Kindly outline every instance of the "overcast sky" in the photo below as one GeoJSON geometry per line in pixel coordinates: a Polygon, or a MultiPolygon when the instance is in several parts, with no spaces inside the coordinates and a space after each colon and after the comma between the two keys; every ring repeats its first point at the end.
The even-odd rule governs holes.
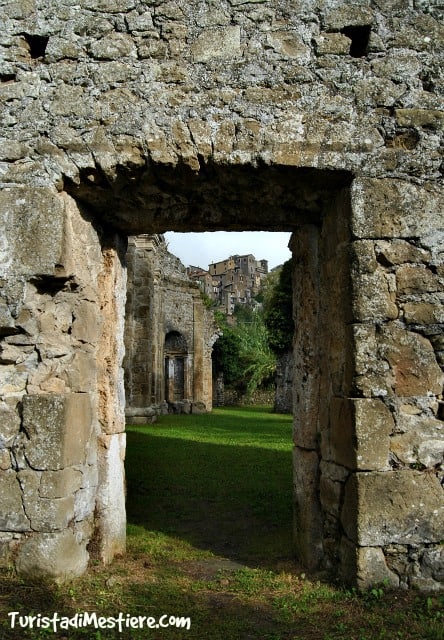
{"type": "Polygon", "coordinates": [[[168,250],[179,258],[185,266],[193,265],[207,269],[210,263],[220,261],[232,255],[253,254],[257,260],[264,259],[268,260],[269,270],[291,258],[291,253],[287,247],[291,234],[286,232],[219,232],[185,233],[166,232],[165,237],[168,244],[168,250]]]}

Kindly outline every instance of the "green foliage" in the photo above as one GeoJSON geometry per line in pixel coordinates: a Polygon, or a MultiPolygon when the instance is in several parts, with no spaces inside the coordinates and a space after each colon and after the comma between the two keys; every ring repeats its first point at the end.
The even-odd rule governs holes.
{"type": "Polygon", "coordinates": [[[233,388],[241,394],[250,395],[259,387],[272,383],[276,368],[276,358],[269,346],[268,333],[264,323],[261,310],[245,306],[245,308],[239,308],[236,317],[236,324],[230,326],[226,321],[219,318],[219,325],[223,333],[216,343],[214,348],[213,355],[216,369],[223,372],[225,384],[233,388]]]}
{"type": "Polygon", "coordinates": [[[264,321],[268,331],[270,348],[277,354],[283,353],[291,349],[294,330],[294,326],[292,308],[292,258],[284,264],[279,272],[270,274],[272,277],[264,290],[264,321]]]}
{"type": "Polygon", "coordinates": [[[204,305],[207,308],[214,308],[215,304],[214,300],[206,293],[201,289],[200,290],[200,295],[204,305]]]}
{"type": "Polygon", "coordinates": [[[237,381],[241,379],[243,372],[240,360],[240,339],[236,332],[232,328],[225,324],[222,335],[215,344],[213,351],[213,359],[216,369],[223,372],[225,384],[229,386],[236,385],[237,381]]]}
{"type": "Polygon", "coordinates": [[[225,384],[243,395],[251,395],[256,389],[272,384],[276,370],[276,356],[291,349],[294,330],[292,311],[292,260],[288,260],[280,269],[269,274],[262,286],[260,298],[263,302],[258,307],[251,304],[236,305],[234,312],[235,324],[229,325],[225,316],[218,311],[214,314],[223,334],[216,344],[214,350],[214,359],[216,370],[223,372],[225,384]]]}
{"type": "Polygon", "coordinates": [[[253,320],[249,323],[240,324],[235,326],[240,330],[238,336],[240,340],[240,361],[243,371],[243,375],[242,382],[245,387],[246,394],[249,395],[255,391],[258,387],[272,383],[276,370],[276,358],[269,345],[268,333],[261,313],[257,312],[253,314],[253,320]]]}

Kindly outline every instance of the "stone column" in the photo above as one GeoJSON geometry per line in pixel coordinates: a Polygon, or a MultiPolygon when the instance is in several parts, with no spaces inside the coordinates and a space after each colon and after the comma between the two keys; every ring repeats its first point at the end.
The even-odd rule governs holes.
{"type": "Polygon", "coordinates": [[[124,333],[126,290],[126,272],[125,263],[126,243],[117,234],[102,238],[103,268],[99,275],[99,298],[101,315],[103,324],[97,351],[98,381],[98,416],[100,427],[98,454],[99,483],[96,504],[96,513],[95,534],[98,545],[99,556],[103,562],[110,562],[116,554],[122,553],[125,549],[126,531],[124,461],[126,441],[125,430],[125,396],[123,363],[124,349],[124,333]]]}
{"type": "MultiPolygon", "coordinates": [[[[350,472],[332,452],[330,442],[333,407],[351,395],[352,347],[350,324],[351,312],[349,238],[350,207],[348,189],[340,190],[331,200],[317,223],[302,226],[293,234],[290,246],[293,253],[294,271],[293,275],[295,332],[294,343],[294,444],[295,543],[297,552],[307,566],[313,568],[321,565],[331,567],[338,564],[341,530],[340,513],[345,481],[350,472]]],[[[351,420],[349,429],[353,432],[355,422],[351,420]]]]}
{"type": "Polygon", "coordinates": [[[290,244],[294,259],[293,283],[295,332],[294,341],[294,448],[293,456],[294,484],[294,527],[296,550],[305,565],[312,568],[318,566],[322,556],[322,523],[318,492],[319,461],[318,444],[318,425],[320,373],[319,358],[319,267],[318,262],[319,228],[313,225],[306,225],[294,232],[290,244]]]}

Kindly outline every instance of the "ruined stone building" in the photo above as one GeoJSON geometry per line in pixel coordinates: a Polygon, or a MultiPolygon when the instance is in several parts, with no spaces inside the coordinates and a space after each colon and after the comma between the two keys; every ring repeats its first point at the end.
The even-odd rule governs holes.
{"type": "MultiPolygon", "coordinates": [[[[294,533],[296,554],[309,567],[324,567],[361,588],[384,581],[393,586],[439,589],[444,588],[443,389],[444,198],[442,190],[443,76],[443,4],[434,0],[172,0],[3,0],[0,52],[0,558],[22,573],[64,579],[85,572],[92,555],[104,563],[125,550],[124,452],[125,448],[124,335],[127,237],[171,231],[252,230],[292,232],[291,248],[294,260],[294,533]]],[[[191,348],[172,325],[163,337],[171,359],[191,348]]]]}
{"type": "Polygon", "coordinates": [[[163,411],[173,410],[177,412],[210,411],[212,406],[212,347],[218,335],[211,312],[204,306],[198,285],[189,280],[185,268],[177,257],[168,252],[163,235],[141,235],[129,238],[127,257],[128,280],[125,325],[125,357],[124,361],[126,400],[126,414],[128,422],[144,422],[163,411]]]}

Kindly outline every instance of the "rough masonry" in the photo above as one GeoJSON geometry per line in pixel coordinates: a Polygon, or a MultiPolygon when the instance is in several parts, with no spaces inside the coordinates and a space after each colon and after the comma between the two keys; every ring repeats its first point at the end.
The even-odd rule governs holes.
{"type": "Polygon", "coordinates": [[[444,583],[443,396],[443,292],[442,93],[443,7],[437,0],[145,0],[3,0],[0,75],[0,218],[0,350],[0,505],[0,556],[23,574],[49,575],[59,580],[84,572],[92,555],[106,562],[125,548],[123,347],[127,236],[177,231],[256,229],[293,231],[295,332],[294,343],[294,424],[295,548],[308,567],[325,566],[361,588],[386,580],[392,586],[442,589],[444,583]]]}

